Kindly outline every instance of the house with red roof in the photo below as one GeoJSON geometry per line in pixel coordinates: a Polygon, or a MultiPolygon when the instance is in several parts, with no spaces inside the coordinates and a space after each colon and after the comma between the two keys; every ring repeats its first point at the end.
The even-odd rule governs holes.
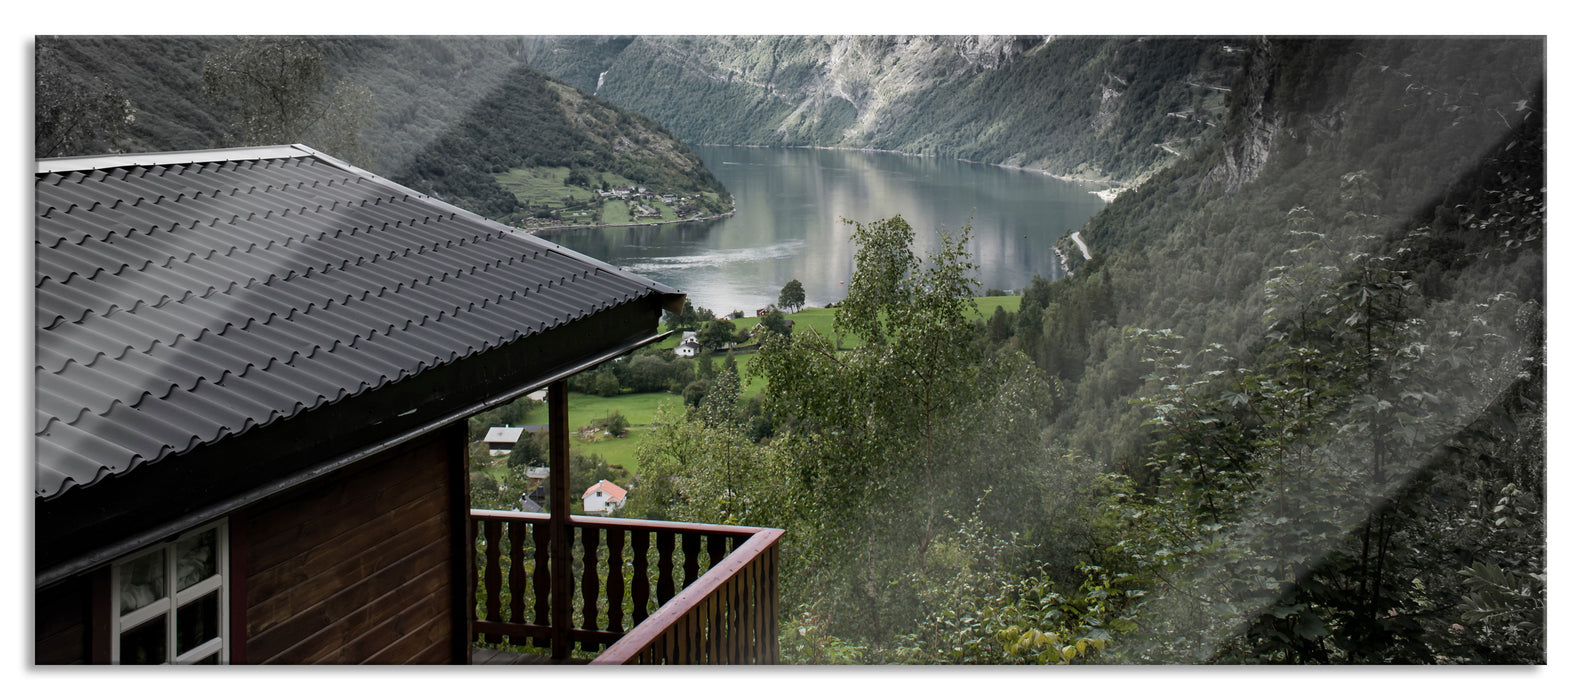
{"type": "Polygon", "coordinates": [[[592,515],[611,515],[624,503],[627,494],[626,490],[606,480],[601,480],[586,489],[583,495],[583,509],[585,514],[592,515]]]}

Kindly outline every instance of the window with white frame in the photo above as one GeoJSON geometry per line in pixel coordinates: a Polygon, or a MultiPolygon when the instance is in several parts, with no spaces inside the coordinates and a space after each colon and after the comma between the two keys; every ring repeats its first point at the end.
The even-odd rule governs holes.
{"type": "Polygon", "coordinates": [[[177,539],[122,558],[113,564],[111,574],[112,664],[222,664],[228,662],[227,635],[227,534],[224,520],[184,534],[177,539]]]}

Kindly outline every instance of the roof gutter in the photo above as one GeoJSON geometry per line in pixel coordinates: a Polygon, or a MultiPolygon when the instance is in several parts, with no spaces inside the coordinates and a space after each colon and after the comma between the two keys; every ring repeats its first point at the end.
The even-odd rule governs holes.
{"type": "Polygon", "coordinates": [[[234,512],[268,497],[329,474],[478,413],[506,404],[547,385],[585,371],[603,363],[664,339],[676,332],[671,330],[626,343],[593,358],[568,365],[481,402],[456,410],[385,440],[320,463],[310,468],[202,508],[150,530],[92,551],[35,574],[35,588],[40,589],[62,581],[69,577],[109,563],[118,558],[234,512]]]}

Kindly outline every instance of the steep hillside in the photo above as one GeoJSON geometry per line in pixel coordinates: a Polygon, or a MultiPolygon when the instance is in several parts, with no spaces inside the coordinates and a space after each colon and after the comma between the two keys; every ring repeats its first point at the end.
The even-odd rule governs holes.
{"type": "Polygon", "coordinates": [[[1327,252],[1319,264],[1329,277],[1343,276],[1357,258],[1397,251],[1410,239],[1414,282],[1442,294],[1465,269],[1499,280],[1521,299],[1542,299],[1542,233],[1497,231],[1489,222],[1491,202],[1512,195],[1513,183],[1522,182],[1523,206],[1543,206],[1542,83],[1544,72],[1541,42],[1530,40],[1269,40],[1256,42],[1231,101],[1231,113],[1217,142],[1123,194],[1089,223],[1082,235],[1098,258],[1057,290],[1104,282],[1104,309],[1051,315],[1034,358],[1082,390],[1067,392],[1061,422],[1073,439],[1107,458],[1133,453],[1140,443],[1140,423],[1141,407],[1116,400],[1140,388],[1138,360],[1120,340],[1119,328],[1169,328],[1192,343],[1221,343],[1241,353],[1265,343],[1268,281],[1291,264],[1300,231],[1319,231],[1327,252]],[[1412,236],[1420,228],[1433,236],[1412,236]]]}
{"type": "MultiPolygon", "coordinates": [[[[360,145],[337,154],[373,171],[495,217],[516,222],[536,212],[552,219],[577,200],[589,200],[600,177],[680,194],[697,194],[693,208],[702,215],[728,209],[728,195],[691,150],[654,122],[549,80],[520,62],[520,39],[509,37],[313,37],[304,44],[322,66],[325,102],[356,91],[335,92],[341,85],[366,89],[367,101],[330,105],[345,112],[360,145]],[[556,199],[531,202],[529,192],[556,192],[556,199]]],[[[237,104],[204,96],[204,65],[248,40],[240,37],[40,37],[37,41],[39,86],[56,77],[70,89],[50,93],[73,97],[88,93],[127,105],[131,117],[114,140],[98,132],[72,143],[74,150],[50,155],[195,149],[247,144],[236,132],[237,104]]],[[[311,132],[293,137],[315,146],[311,132]]]]}
{"type": "Polygon", "coordinates": [[[545,166],[567,168],[565,176],[549,175],[550,185],[579,183],[582,187],[561,196],[557,209],[583,207],[598,200],[594,190],[608,190],[611,179],[641,184],[655,191],[688,195],[698,204],[700,215],[716,214],[729,209],[728,194],[691,149],[673,139],[658,123],[548,79],[528,66],[520,66],[510,76],[506,84],[482,100],[457,122],[432,140],[395,179],[490,216],[513,222],[522,218],[550,219],[557,214],[547,211],[532,212],[530,203],[507,188],[511,174],[541,173],[545,166]]]}
{"type": "MultiPolygon", "coordinates": [[[[474,38],[376,37],[337,38],[312,38],[309,43],[322,53],[325,71],[329,80],[345,79],[371,88],[374,99],[363,138],[373,158],[360,164],[382,174],[402,169],[419,149],[460,118],[468,107],[499,86],[506,73],[519,65],[520,40],[507,37],[474,38]]],[[[228,123],[224,107],[203,96],[203,61],[239,44],[241,37],[131,36],[57,37],[37,37],[37,72],[79,76],[122,94],[136,111],[117,149],[124,152],[210,148],[227,142],[228,123]]],[[[85,152],[104,152],[112,145],[101,141],[85,152]]]]}
{"type": "Polygon", "coordinates": [[[999,37],[670,37],[528,37],[523,58],[553,76],[659,120],[690,142],[768,145],[810,145],[885,149],[1044,169],[1053,173],[1100,179],[1134,180],[1186,153],[1216,129],[1224,114],[1230,79],[1247,54],[1245,40],[999,37]]]}
{"type": "MultiPolygon", "coordinates": [[[[748,366],[766,385],[758,426],[710,407],[670,418],[638,465],[668,489],[663,498],[684,520],[770,523],[795,537],[780,570],[785,608],[797,615],[781,641],[789,659],[810,663],[1030,663],[1541,664],[1547,662],[1545,39],[1275,39],[1245,41],[1217,135],[1117,200],[1083,229],[1092,258],[1073,252],[1074,273],[1053,282],[1034,277],[1014,313],[998,310],[980,326],[961,311],[970,288],[965,244],[946,243],[926,262],[909,253],[913,232],[901,217],[856,226],[856,264],[834,326],[865,341],[845,354],[814,332],[767,338],[748,366]]],[[[709,390],[699,406],[739,404],[734,374],[709,390]]]]}
{"type": "Polygon", "coordinates": [[[1145,628],[1129,639],[1128,660],[1183,662],[1428,663],[1543,663],[1546,377],[1546,140],[1543,39],[1278,39],[1255,42],[1218,142],[1120,197],[1083,231],[1096,256],[1066,279],[1031,286],[1016,317],[1016,344],[1055,380],[1052,436],[1069,450],[1126,475],[1140,494],[1128,517],[1178,533],[1154,539],[1122,527],[1119,566],[1167,582],[1135,611],[1145,628]]]}

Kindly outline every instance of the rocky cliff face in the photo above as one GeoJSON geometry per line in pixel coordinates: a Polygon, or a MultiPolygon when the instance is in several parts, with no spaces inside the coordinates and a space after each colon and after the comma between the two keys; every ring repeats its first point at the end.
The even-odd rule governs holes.
{"type": "Polygon", "coordinates": [[[1235,128],[1226,132],[1213,166],[1207,172],[1199,188],[1204,193],[1232,194],[1256,178],[1268,160],[1279,129],[1279,117],[1271,101],[1274,67],[1268,40],[1252,41],[1246,67],[1233,94],[1229,121],[1235,128]]]}
{"type": "Polygon", "coordinates": [[[1135,179],[1177,158],[1213,134],[1225,111],[1226,86],[1241,64],[1240,40],[1022,37],[1008,36],[710,37],[663,36],[615,40],[584,37],[535,37],[524,40],[526,60],[545,72],[657,119],[688,142],[760,145],[808,145],[883,149],[1045,169],[1051,172],[1101,179],[1135,179]]]}

